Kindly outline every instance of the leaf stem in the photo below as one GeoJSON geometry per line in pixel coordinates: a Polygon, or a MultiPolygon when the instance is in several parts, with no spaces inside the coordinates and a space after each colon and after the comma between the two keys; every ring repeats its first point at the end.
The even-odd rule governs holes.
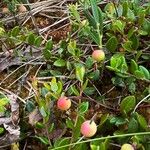
{"type": "Polygon", "coordinates": [[[111,136],[103,137],[92,139],[91,139],[84,141],[79,142],[77,141],[76,143],[72,143],[67,145],[65,145],[51,149],[48,150],[55,150],[63,148],[70,146],[75,145],[86,143],[95,141],[109,139],[117,138],[126,137],[132,136],[145,135],[150,135],[150,132],[140,132],[138,133],[130,133],[126,134],[116,135],[111,136]]]}

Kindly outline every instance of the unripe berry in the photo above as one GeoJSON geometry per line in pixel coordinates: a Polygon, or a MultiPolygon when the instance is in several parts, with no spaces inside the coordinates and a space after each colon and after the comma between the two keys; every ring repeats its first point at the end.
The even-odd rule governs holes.
{"type": "Polygon", "coordinates": [[[61,110],[68,110],[71,106],[71,100],[64,96],[62,97],[60,97],[57,102],[57,108],[61,110]]]}
{"type": "Polygon", "coordinates": [[[123,144],[121,148],[121,150],[134,150],[133,146],[130,144],[123,144]]]}
{"type": "Polygon", "coordinates": [[[4,34],[5,32],[5,30],[4,29],[0,27],[0,36],[4,34]]]}
{"type": "Polygon", "coordinates": [[[3,7],[5,8],[2,8],[2,13],[5,14],[9,13],[10,12],[8,8],[7,7],[3,7]]]}
{"type": "Polygon", "coordinates": [[[26,7],[22,4],[18,7],[20,13],[23,13],[27,11],[26,7]]]}
{"type": "Polygon", "coordinates": [[[105,54],[103,50],[94,50],[92,54],[92,58],[96,61],[99,62],[104,60],[105,58],[105,54]]]}
{"type": "Polygon", "coordinates": [[[83,136],[86,137],[90,137],[94,136],[97,130],[97,127],[94,121],[88,120],[84,122],[83,122],[81,126],[81,129],[80,130],[83,136]]]}

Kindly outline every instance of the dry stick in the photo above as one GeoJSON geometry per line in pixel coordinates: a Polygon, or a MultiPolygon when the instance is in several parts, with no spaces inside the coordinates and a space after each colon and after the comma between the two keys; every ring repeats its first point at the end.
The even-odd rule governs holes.
{"type": "MultiPolygon", "coordinates": [[[[30,6],[28,6],[29,8],[29,13],[31,17],[32,22],[36,30],[37,34],[39,34],[39,30],[36,24],[35,23],[35,19],[32,13],[31,14],[31,10],[30,6]]],[[[30,1],[26,0],[28,4],[30,3],[28,2],[30,1]]]]}
{"type": "Polygon", "coordinates": [[[19,80],[23,77],[27,76],[29,74],[30,68],[29,69],[29,70],[16,79],[13,83],[12,83],[7,87],[9,88],[19,80]]]}
{"type": "Polygon", "coordinates": [[[101,95],[102,97],[102,95],[95,85],[92,83],[93,82],[89,80],[89,81],[98,93],[100,97],[101,95]]]}
{"type": "Polygon", "coordinates": [[[43,65],[42,63],[37,70],[34,76],[35,78],[43,65]]]}
{"type": "Polygon", "coordinates": [[[69,16],[66,17],[60,20],[49,26],[44,28],[45,29],[41,29],[40,32],[41,34],[47,31],[52,27],[70,18],[69,16]]]}
{"type": "MultiPolygon", "coordinates": [[[[51,5],[49,3],[45,3],[47,4],[43,4],[41,7],[41,5],[37,6],[34,7],[36,8],[32,7],[30,8],[33,9],[29,11],[34,15],[45,9],[48,5],[51,5]]],[[[29,17],[24,21],[23,25],[29,20],[31,16],[27,16],[29,17]]],[[[50,3],[53,4],[55,2],[50,3]]]]}
{"type": "Polygon", "coordinates": [[[104,96],[112,91],[115,87],[114,85],[112,88],[107,91],[107,92],[102,95],[103,96],[104,96]]]}
{"type": "Polygon", "coordinates": [[[150,94],[149,94],[140,101],[139,102],[135,107],[133,111],[134,114],[136,110],[142,102],[144,102],[149,96],[150,98],[150,94]]]}
{"type": "MultiPolygon", "coordinates": [[[[48,8],[48,4],[46,5],[47,4],[41,6],[41,4],[39,7],[35,7],[35,8],[31,10],[31,13],[34,15],[40,12],[46,10],[44,9],[48,9],[48,12],[53,11],[54,11],[54,9],[49,9],[55,7],[53,6],[49,6],[48,8]]],[[[24,21],[23,25],[29,20],[31,16],[27,16],[29,17],[24,21]]],[[[31,8],[32,8],[32,7],[31,6],[31,8]]],[[[58,11],[59,10],[57,10],[57,11],[58,11]]],[[[55,11],[56,11],[56,10],[55,10],[55,11]]]]}
{"type": "MultiPolygon", "coordinates": [[[[90,100],[105,108],[110,109],[108,110],[118,111],[118,110],[103,104],[97,101],[84,93],[87,97],[80,97],[87,100],[90,100]]],[[[78,99],[80,98],[76,96],[71,96],[71,98],[78,99]]]]}
{"type": "Polygon", "coordinates": [[[13,85],[24,76],[28,74],[26,71],[25,73],[24,73],[13,82],[7,87],[9,88],[13,85]]]}
{"type": "Polygon", "coordinates": [[[66,79],[64,78],[69,79],[71,78],[69,76],[61,75],[56,75],[58,76],[54,76],[44,77],[37,77],[38,80],[48,80],[54,78],[54,77],[59,78],[66,79]]]}
{"type": "Polygon", "coordinates": [[[32,60],[31,60],[28,62],[27,62],[20,66],[8,75],[0,82],[0,85],[13,74],[18,70],[26,65],[27,65],[34,61],[39,59],[43,57],[41,56],[40,56],[36,58],[32,60]]]}
{"type": "Polygon", "coordinates": [[[0,90],[1,90],[9,94],[14,95],[22,102],[25,104],[27,103],[23,100],[25,99],[23,99],[14,93],[8,90],[1,87],[0,86],[0,90]]]}
{"type": "Polygon", "coordinates": [[[28,80],[27,83],[30,87],[34,93],[34,95],[37,95],[37,93],[35,89],[34,89],[32,85],[28,80]]]}

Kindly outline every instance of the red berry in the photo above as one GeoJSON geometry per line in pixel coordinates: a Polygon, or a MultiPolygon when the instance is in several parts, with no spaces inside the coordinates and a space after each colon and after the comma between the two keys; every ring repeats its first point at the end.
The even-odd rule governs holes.
{"type": "Polygon", "coordinates": [[[89,120],[85,121],[83,124],[82,122],[81,129],[80,130],[83,136],[88,137],[93,137],[91,136],[95,135],[96,131],[97,131],[97,127],[94,121],[89,120]]]}
{"type": "Polygon", "coordinates": [[[57,108],[61,110],[68,110],[71,106],[71,100],[64,96],[62,97],[60,97],[57,102],[57,108]]]}
{"type": "Polygon", "coordinates": [[[92,58],[96,61],[99,62],[104,60],[105,58],[105,54],[103,50],[94,50],[92,54],[92,58]]]}
{"type": "Polygon", "coordinates": [[[121,150],[134,150],[133,146],[130,144],[123,144],[121,148],[121,150]]]}

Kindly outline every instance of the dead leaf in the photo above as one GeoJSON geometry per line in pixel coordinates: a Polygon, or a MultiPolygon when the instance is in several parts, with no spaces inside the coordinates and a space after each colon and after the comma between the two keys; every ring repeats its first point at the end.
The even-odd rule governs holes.
{"type": "Polygon", "coordinates": [[[12,94],[13,95],[8,95],[8,97],[10,100],[11,109],[11,113],[12,123],[15,125],[17,125],[19,121],[19,104],[17,102],[17,96],[12,94]]]}
{"type": "Polygon", "coordinates": [[[43,118],[42,117],[38,109],[37,108],[33,110],[29,115],[29,123],[33,126],[39,121],[43,118]]]}
{"type": "Polygon", "coordinates": [[[11,118],[0,118],[0,125],[5,124],[7,124],[11,122],[11,118]]]}
{"type": "Polygon", "coordinates": [[[62,129],[60,129],[54,130],[54,131],[50,133],[49,138],[52,139],[57,139],[62,137],[66,132],[66,128],[62,129]]]}

